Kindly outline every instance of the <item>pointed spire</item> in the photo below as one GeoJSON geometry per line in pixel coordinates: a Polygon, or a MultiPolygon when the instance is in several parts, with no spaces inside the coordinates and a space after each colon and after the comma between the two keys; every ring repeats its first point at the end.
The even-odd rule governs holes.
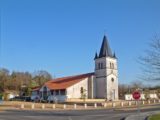
{"type": "Polygon", "coordinates": [[[96,51],[94,60],[98,58],[98,55],[96,51]]]}
{"type": "Polygon", "coordinates": [[[104,34],[103,40],[100,51],[99,56],[99,58],[104,57],[108,57],[106,56],[113,57],[111,49],[109,45],[109,43],[106,36],[104,34]]]}
{"type": "Polygon", "coordinates": [[[115,53],[114,51],[113,57],[116,58],[117,58],[115,53]]]}

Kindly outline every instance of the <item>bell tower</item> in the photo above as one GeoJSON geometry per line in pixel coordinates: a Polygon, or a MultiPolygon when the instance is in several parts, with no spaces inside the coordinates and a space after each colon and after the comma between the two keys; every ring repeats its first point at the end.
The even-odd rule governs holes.
{"type": "Polygon", "coordinates": [[[115,53],[113,54],[109,45],[109,44],[108,40],[106,36],[105,37],[104,35],[103,40],[99,54],[96,53],[94,60],[95,60],[95,84],[96,90],[95,97],[98,98],[106,98],[108,100],[118,100],[118,74],[117,63],[117,59],[115,53]]]}

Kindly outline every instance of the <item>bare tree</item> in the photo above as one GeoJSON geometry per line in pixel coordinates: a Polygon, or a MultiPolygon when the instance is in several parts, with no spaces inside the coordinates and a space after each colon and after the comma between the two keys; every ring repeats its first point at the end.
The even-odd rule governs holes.
{"type": "Polygon", "coordinates": [[[7,83],[6,85],[8,78],[9,80],[9,70],[5,69],[6,68],[1,68],[0,71],[0,92],[5,91],[3,90],[7,88],[6,87],[7,83]]]}
{"type": "Polygon", "coordinates": [[[120,99],[124,99],[124,95],[131,92],[130,91],[129,85],[125,84],[119,84],[119,88],[118,86],[119,90],[119,97],[120,99]]]}
{"type": "Polygon", "coordinates": [[[143,85],[142,81],[133,81],[130,86],[132,92],[137,89],[141,89],[145,88],[145,85],[143,85]]]}
{"type": "Polygon", "coordinates": [[[143,83],[140,81],[134,81],[129,84],[119,84],[119,97],[120,99],[124,99],[125,94],[132,94],[134,90],[135,91],[137,89],[143,89],[144,87],[143,83]]]}
{"type": "Polygon", "coordinates": [[[41,86],[46,82],[52,79],[52,77],[50,73],[46,71],[42,70],[38,71],[36,71],[33,76],[33,80],[39,85],[37,86],[41,86]]]}
{"type": "Polygon", "coordinates": [[[142,70],[143,74],[139,77],[144,80],[149,80],[149,81],[153,80],[156,81],[160,81],[160,37],[157,35],[155,35],[151,42],[149,44],[149,49],[145,51],[145,55],[140,57],[139,57],[138,61],[141,65],[142,70]]]}
{"type": "Polygon", "coordinates": [[[32,87],[38,86],[42,86],[43,84],[49,80],[53,79],[52,78],[51,74],[46,71],[43,70],[35,72],[33,75],[31,73],[27,72],[19,72],[13,71],[12,73],[8,72],[10,71],[4,68],[0,68],[0,93],[2,93],[6,90],[12,90],[16,91],[22,95],[24,96],[32,94],[31,93],[32,87]]]}
{"type": "Polygon", "coordinates": [[[11,76],[10,74],[10,79],[8,79],[8,82],[11,84],[8,84],[8,89],[10,90],[14,90],[21,93],[19,94],[22,95],[27,95],[29,94],[28,89],[32,87],[32,77],[30,73],[28,72],[14,72],[16,71],[12,72],[11,76]]]}

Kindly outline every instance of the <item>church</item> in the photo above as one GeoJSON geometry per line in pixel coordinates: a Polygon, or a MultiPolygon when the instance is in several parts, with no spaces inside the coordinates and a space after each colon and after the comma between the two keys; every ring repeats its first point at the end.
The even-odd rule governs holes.
{"type": "Polygon", "coordinates": [[[96,53],[94,58],[95,66],[94,72],[77,75],[72,76],[68,76],[51,80],[47,82],[40,88],[33,89],[31,99],[34,99],[37,95],[41,100],[56,101],[54,100],[63,101],[61,102],[66,101],[70,99],[76,99],[82,98],[82,95],[85,95],[85,98],[90,99],[101,99],[114,100],[118,100],[118,75],[117,58],[114,52],[114,54],[113,54],[106,36],[104,36],[103,39],[99,54],[96,53]]]}

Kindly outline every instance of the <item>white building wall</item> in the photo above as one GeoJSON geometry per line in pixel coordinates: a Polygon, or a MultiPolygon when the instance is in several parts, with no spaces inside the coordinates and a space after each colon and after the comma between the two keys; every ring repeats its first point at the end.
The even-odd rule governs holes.
{"type": "Polygon", "coordinates": [[[72,86],[66,89],[67,93],[67,98],[81,98],[81,95],[80,90],[82,86],[86,91],[86,96],[88,96],[88,78],[85,78],[85,79],[76,84],[75,84],[72,86]]]}
{"type": "Polygon", "coordinates": [[[89,99],[93,99],[94,97],[94,90],[95,86],[94,82],[95,78],[93,74],[92,76],[88,77],[88,97],[89,99]]]}
{"type": "Polygon", "coordinates": [[[132,94],[125,94],[125,100],[134,100],[132,94]]]}
{"type": "Polygon", "coordinates": [[[157,94],[153,93],[155,94],[149,94],[149,98],[152,99],[158,99],[158,98],[157,94]]]}
{"type": "Polygon", "coordinates": [[[106,96],[106,75],[107,77],[106,68],[106,60],[103,56],[103,58],[99,58],[95,60],[95,78],[96,76],[95,80],[96,92],[96,96],[95,94],[96,98],[105,98],[106,96]],[[103,69],[99,69],[99,63],[103,63],[103,69]]]}
{"type": "MultiPolygon", "coordinates": [[[[125,94],[125,100],[134,100],[133,95],[131,94],[125,94]]],[[[145,99],[145,94],[141,94],[140,100],[145,100],[146,98],[145,99]]]]}
{"type": "Polygon", "coordinates": [[[107,99],[112,100],[118,100],[118,70],[117,63],[117,59],[108,57],[106,57],[107,69],[107,99]],[[110,65],[112,64],[113,66],[110,65]],[[113,78],[113,82],[112,80],[113,78]]]}
{"type": "Polygon", "coordinates": [[[145,94],[141,94],[141,95],[140,99],[143,100],[147,99],[145,98],[145,94]]]}
{"type": "Polygon", "coordinates": [[[96,89],[97,91],[96,84],[96,78],[94,74],[93,81],[93,98],[96,98],[96,89]]]}
{"type": "Polygon", "coordinates": [[[108,76],[107,79],[107,99],[110,100],[117,100],[118,98],[118,80],[116,76],[112,74],[108,76]],[[114,81],[111,80],[114,79],[114,81]]]}
{"type": "Polygon", "coordinates": [[[96,98],[107,98],[109,100],[118,100],[118,76],[117,63],[117,59],[108,57],[102,57],[104,58],[99,58],[95,60],[95,73],[96,79],[95,77],[96,85],[96,98]],[[104,64],[103,65],[103,68],[100,68],[99,70],[98,65],[100,63],[104,64]],[[112,79],[114,79],[113,83],[112,80],[112,79]],[[111,68],[111,64],[113,65],[111,68]]]}

